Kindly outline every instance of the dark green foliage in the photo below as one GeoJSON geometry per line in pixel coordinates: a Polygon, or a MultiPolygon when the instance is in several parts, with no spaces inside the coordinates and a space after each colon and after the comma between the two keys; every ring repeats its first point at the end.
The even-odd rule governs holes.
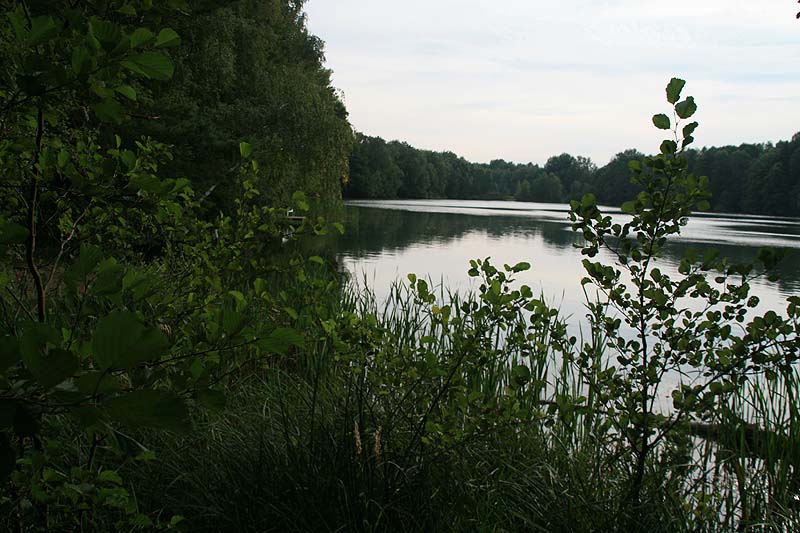
{"type": "MultiPolygon", "coordinates": [[[[449,152],[441,153],[415,149],[405,144],[359,134],[350,161],[350,180],[343,193],[351,198],[399,198],[512,199],[521,201],[560,202],[581,198],[584,194],[593,193],[600,204],[616,206],[640,192],[638,186],[631,182],[628,163],[645,155],[633,149],[621,152],[599,169],[587,158],[567,154],[551,157],[543,168],[532,164],[516,164],[496,159],[487,165],[471,163],[449,152]]],[[[737,212],[783,216],[800,216],[800,133],[791,140],[773,144],[749,144],[685,151],[690,171],[708,176],[712,210],[719,212],[737,212]]],[[[681,146],[670,139],[661,149],[673,153],[692,144],[697,122],[682,125],[681,146]]],[[[668,131],[673,126],[666,114],[653,116],[654,125],[668,131]]],[[[682,114],[689,115],[697,108],[692,98],[679,102],[682,114]]]]}
{"type": "Polygon", "coordinates": [[[172,83],[152,86],[152,100],[143,105],[141,111],[148,119],[133,121],[127,131],[150,135],[172,146],[176,158],[164,168],[173,175],[190,177],[199,194],[211,193],[211,198],[221,202],[230,201],[239,158],[238,147],[241,140],[252,144],[255,158],[262,163],[265,201],[288,203],[294,190],[302,189],[316,202],[334,206],[341,199],[341,184],[348,174],[347,159],[353,141],[344,106],[330,83],[330,73],[323,65],[322,41],[307,32],[302,2],[282,0],[242,0],[222,2],[191,0],[189,15],[178,13],[167,20],[180,34],[182,45],[170,51],[176,65],[172,83]]]}
{"type": "Polygon", "coordinates": [[[349,195],[355,198],[395,198],[400,188],[403,177],[403,172],[394,159],[391,151],[383,139],[375,137],[366,137],[359,134],[356,139],[356,145],[350,157],[350,174],[347,189],[349,195]]]}
{"type": "MultiPolygon", "coordinates": [[[[129,433],[147,428],[185,433],[192,429],[192,414],[225,406],[224,384],[259,365],[259,359],[303,345],[305,340],[292,327],[292,320],[300,321],[299,299],[287,302],[277,290],[266,290],[264,279],[286,272],[311,295],[326,288],[306,283],[306,260],[283,243],[303,234],[325,235],[330,228],[322,217],[287,220],[287,207],[269,207],[260,188],[270,188],[251,144],[233,138],[235,160],[223,202],[209,215],[197,201],[189,180],[165,174],[174,156],[166,145],[145,137],[123,138],[119,132],[137,130],[130,122],[149,84],[171,79],[175,64],[165,50],[175,50],[183,38],[163,22],[186,10],[185,2],[112,2],[11,2],[0,21],[0,76],[0,132],[0,340],[0,527],[16,530],[120,530],[172,528],[180,519],[143,513],[116,470],[129,463],[150,460],[153,454],[129,433]],[[263,308],[260,322],[254,321],[256,308],[263,308]]],[[[286,204],[303,214],[311,208],[306,194],[292,190],[286,204]]],[[[302,29],[300,4],[284,4],[293,25],[302,29]]]]}
{"type": "MultiPolygon", "coordinates": [[[[664,444],[682,435],[681,423],[720,417],[744,387],[767,376],[792,379],[797,358],[800,321],[795,298],[790,298],[786,316],[770,311],[761,316],[753,310],[758,300],[750,298],[750,284],[765,274],[748,264],[730,264],[711,249],[703,254],[690,250],[681,262],[678,275],[672,278],[657,267],[665,244],[679,233],[693,210],[708,210],[708,178],[691,174],[685,154],[677,149],[680,139],[677,123],[672,138],[664,142],[661,155],[629,162],[633,182],[642,189],[633,200],[622,204],[622,211],[632,217],[623,224],[602,213],[591,194],[571,203],[572,227],[587,239],[582,251],[587,275],[582,284],[598,288],[597,300],[587,303],[593,339],[602,339],[606,349],[601,361],[596,342],[586,343],[575,360],[580,373],[587,379],[585,386],[618,434],[617,442],[625,442],[634,463],[630,477],[628,500],[634,510],[651,505],[644,497],[649,456],[662,452],[664,444]],[[657,406],[666,375],[681,375],[680,384],[672,391],[673,409],[668,411],[657,406]],[[603,251],[615,259],[611,265],[594,259],[603,251]],[[706,273],[710,271],[717,272],[713,280],[706,273]],[[621,330],[624,323],[632,333],[621,330]]],[[[688,120],[697,109],[692,96],[673,105],[677,116],[688,120]]],[[[764,251],[758,256],[768,273],[779,260],[781,252],[764,251]]],[[[677,100],[671,87],[684,84],[673,81],[667,89],[668,101],[677,100]]],[[[749,522],[749,508],[743,507],[743,522],[749,522]]],[[[781,505],[789,505],[782,497],[781,505]]]]}
{"type": "MultiPolygon", "coordinates": [[[[535,165],[517,165],[500,160],[493,161],[487,165],[471,163],[449,152],[440,153],[415,149],[407,144],[394,141],[388,143],[379,137],[371,137],[359,133],[350,159],[350,177],[344,191],[345,195],[354,198],[451,198],[517,199],[527,201],[562,201],[564,185],[554,183],[552,177],[546,178],[547,171],[535,165]],[[529,187],[538,180],[535,191],[529,187]]],[[[570,170],[565,172],[567,182],[570,186],[577,173],[570,170]]],[[[592,164],[587,160],[579,157],[577,165],[592,164]]]]}

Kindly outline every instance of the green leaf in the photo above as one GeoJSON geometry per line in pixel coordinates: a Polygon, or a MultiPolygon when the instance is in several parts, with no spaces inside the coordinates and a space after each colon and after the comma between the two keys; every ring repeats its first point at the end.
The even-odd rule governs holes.
{"type": "Polygon", "coordinates": [[[77,377],[75,381],[77,387],[81,394],[88,396],[93,396],[99,394],[106,394],[112,392],[118,392],[122,390],[122,385],[118,379],[114,375],[107,372],[97,371],[91,371],[77,377]]]}
{"type": "Polygon", "coordinates": [[[658,128],[664,130],[669,130],[671,127],[671,122],[668,116],[664,114],[658,114],[654,115],[652,120],[654,125],[658,128]]]}
{"type": "Polygon", "coordinates": [[[157,390],[137,390],[108,400],[103,403],[104,410],[111,419],[130,427],[148,427],[183,432],[188,432],[191,428],[189,412],[182,398],[173,392],[157,390]]]}
{"type": "Polygon", "coordinates": [[[137,28],[133,33],[130,38],[131,49],[144,45],[148,44],[155,39],[155,35],[149,30],[145,28],[137,28]]]}
{"type": "Polygon", "coordinates": [[[37,322],[28,322],[23,325],[23,329],[19,344],[20,346],[20,351],[23,361],[28,368],[39,366],[39,361],[46,356],[50,348],[59,346],[62,340],[61,336],[57,330],[49,325],[37,322]]]}
{"type": "Polygon", "coordinates": [[[680,99],[680,95],[686,83],[684,80],[677,78],[672,78],[668,85],[666,89],[668,103],[675,104],[680,99]]]}
{"type": "Polygon", "coordinates": [[[318,263],[316,264],[323,265],[323,267],[325,263],[323,259],[319,256],[312,256],[308,258],[308,262],[318,263]]]}
{"type": "Polygon", "coordinates": [[[15,364],[21,359],[19,343],[17,339],[9,335],[0,337],[0,374],[15,364]]]}
{"type": "Polygon", "coordinates": [[[79,255],[75,263],[68,268],[65,275],[66,279],[72,282],[83,281],[93,271],[103,258],[102,250],[98,247],[93,245],[82,244],[79,255]]]}
{"type": "Polygon", "coordinates": [[[631,201],[629,201],[622,204],[621,209],[622,212],[628,214],[634,214],[636,210],[636,206],[635,202],[631,201]]]}
{"type": "Polygon", "coordinates": [[[28,229],[16,223],[12,222],[0,217],[0,244],[20,244],[25,242],[29,235],[28,229]]]}
{"type": "Polygon", "coordinates": [[[47,41],[56,34],[57,28],[53,18],[49,16],[41,16],[34,18],[31,22],[31,28],[26,37],[26,41],[29,46],[36,46],[47,41]]]}
{"type": "Polygon", "coordinates": [[[675,105],[675,110],[679,117],[683,119],[687,119],[693,116],[698,109],[693,97],[690,96],[681,102],[675,105]]]}
{"type": "Polygon", "coordinates": [[[306,195],[300,191],[296,191],[292,196],[292,202],[296,207],[302,211],[308,211],[310,207],[306,199],[306,195]]]}
{"type": "Polygon", "coordinates": [[[115,91],[124,96],[130,100],[135,101],[137,100],[137,94],[135,90],[129,85],[123,85],[116,88],[115,91]]]}
{"type": "Polygon", "coordinates": [[[74,374],[80,368],[80,360],[74,353],[58,348],[62,340],[58,330],[46,324],[31,322],[25,324],[20,343],[20,348],[23,361],[26,367],[41,385],[47,388],[55,386],[74,374]]]}
{"type": "Polygon", "coordinates": [[[252,153],[252,147],[249,143],[245,142],[240,142],[239,146],[240,154],[242,158],[249,158],[252,153]]]}
{"type": "Polygon", "coordinates": [[[123,150],[120,154],[120,159],[125,165],[128,170],[132,170],[135,168],[137,161],[136,156],[134,152],[130,150],[123,150]]]}
{"type": "Polygon", "coordinates": [[[138,16],[136,10],[133,6],[129,5],[124,5],[117,10],[118,13],[129,16],[134,17],[138,16]]]}
{"type": "Polygon", "coordinates": [[[666,140],[662,142],[660,149],[662,154],[669,155],[674,155],[677,151],[677,143],[672,140],[666,140]]]}
{"type": "Polygon", "coordinates": [[[7,12],[7,16],[14,30],[17,41],[21,43],[25,41],[27,34],[25,18],[25,12],[21,4],[17,4],[16,10],[7,12]]]}
{"type": "Polygon", "coordinates": [[[77,355],[69,351],[56,348],[49,351],[46,357],[38,358],[26,361],[28,367],[31,372],[39,383],[46,388],[52,388],[75,374],[80,369],[80,360],[77,355]]]}
{"type": "Polygon", "coordinates": [[[86,34],[85,43],[91,50],[95,51],[99,51],[101,47],[99,40],[94,36],[90,27],[90,31],[86,34]]]}
{"type": "Polygon", "coordinates": [[[119,26],[111,22],[93,16],[90,22],[90,32],[105,48],[109,50],[115,47],[122,37],[122,32],[119,26]]]}
{"type": "Polygon", "coordinates": [[[64,169],[70,161],[70,155],[66,150],[62,149],[59,153],[57,157],[57,165],[59,169],[64,169]]]}
{"type": "Polygon", "coordinates": [[[179,35],[173,29],[169,28],[163,28],[159,33],[155,43],[155,47],[159,48],[170,47],[178,46],[181,42],[179,35]]]}
{"type": "Polygon", "coordinates": [[[699,123],[697,122],[693,122],[692,123],[685,125],[682,131],[684,138],[686,138],[691,137],[699,125],[699,123]]]}
{"type": "Polygon", "coordinates": [[[160,329],[145,327],[134,313],[123,311],[114,311],[98,321],[92,341],[92,346],[95,360],[101,369],[118,368],[128,368],[143,362],[156,360],[168,350],[169,341],[160,329]]]}
{"type": "Polygon", "coordinates": [[[162,183],[157,176],[150,174],[138,174],[133,176],[130,182],[131,188],[151,193],[159,193],[162,189],[162,183]]]}
{"type": "Polygon", "coordinates": [[[340,235],[344,235],[345,233],[345,227],[342,223],[336,222],[332,223],[332,224],[337,231],[338,231],[340,235]]]}
{"type": "Polygon", "coordinates": [[[511,268],[512,272],[517,273],[529,270],[531,268],[531,264],[527,262],[520,262],[511,268]]]}
{"type": "Polygon", "coordinates": [[[94,294],[101,296],[108,296],[122,292],[122,282],[124,275],[124,270],[122,266],[118,264],[115,259],[110,258],[101,262],[97,267],[97,278],[92,287],[94,294]]]}
{"type": "Polygon", "coordinates": [[[243,310],[247,306],[247,301],[243,293],[239,291],[232,290],[227,293],[232,297],[235,302],[236,306],[236,310],[239,311],[243,310]]]}
{"type": "Polygon", "coordinates": [[[257,278],[254,282],[254,289],[256,296],[260,296],[267,292],[269,285],[267,281],[261,278],[257,278]]]}
{"type": "Polygon", "coordinates": [[[292,328],[279,328],[272,331],[266,338],[259,340],[259,346],[262,351],[269,353],[276,353],[282,355],[286,355],[291,345],[301,348],[305,345],[305,340],[301,334],[292,328]]]}
{"type": "Polygon", "coordinates": [[[121,62],[122,66],[146,78],[164,81],[169,80],[172,76],[174,72],[174,66],[171,61],[166,55],[156,52],[144,52],[137,54],[133,54],[121,62]]]}
{"type": "Polygon", "coordinates": [[[123,480],[120,475],[116,472],[112,470],[103,470],[98,476],[98,481],[115,484],[116,485],[123,485],[123,480]]]}
{"type": "Polygon", "coordinates": [[[119,124],[123,121],[124,115],[124,110],[121,104],[112,98],[95,104],[92,107],[96,115],[102,122],[119,124]]]}
{"type": "Polygon", "coordinates": [[[234,336],[242,331],[247,324],[249,318],[244,314],[231,306],[230,302],[226,302],[221,316],[222,318],[222,327],[227,336],[234,336]]]}
{"type": "Polygon", "coordinates": [[[518,386],[522,386],[526,384],[530,381],[531,377],[531,373],[530,368],[524,365],[515,365],[512,370],[512,380],[514,384],[518,386]]]}
{"type": "Polygon", "coordinates": [[[78,46],[72,50],[71,59],[71,64],[75,75],[80,76],[87,73],[91,70],[92,62],[91,57],[87,49],[83,46],[78,46]]]}

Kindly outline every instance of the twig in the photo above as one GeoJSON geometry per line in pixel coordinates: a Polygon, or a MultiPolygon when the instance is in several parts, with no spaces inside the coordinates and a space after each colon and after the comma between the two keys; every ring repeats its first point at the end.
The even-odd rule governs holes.
{"type": "Polygon", "coordinates": [[[6,287],[6,291],[10,294],[15,301],[21,310],[22,309],[27,315],[31,321],[36,321],[36,319],[32,313],[27,307],[13,291],[8,287],[6,287]]]}

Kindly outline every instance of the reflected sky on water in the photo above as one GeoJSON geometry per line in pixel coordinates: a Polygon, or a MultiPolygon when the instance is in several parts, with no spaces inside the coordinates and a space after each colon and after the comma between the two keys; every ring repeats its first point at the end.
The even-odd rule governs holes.
{"type": "MultiPolygon", "coordinates": [[[[400,201],[353,201],[347,203],[346,233],[334,243],[340,263],[358,282],[371,288],[380,303],[384,302],[393,283],[399,280],[407,284],[406,274],[414,273],[448,289],[463,292],[477,289],[477,281],[467,275],[470,259],[490,257],[496,266],[526,261],[532,264],[531,270],[517,275],[517,280],[542,294],[550,305],[560,309],[562,317],[567,318],[571,333],[579,336],[588,331],[585,304],[588,298],[597,297],[590,285],[584,290],[580,281],[585,276],[580,249],[582,239],[572,231],[566,205],[528,203],[443,200],[404,200],[400,201]]],[[[753,262],[760,247],[771,246],[789,249],[788,256],[779,267],[780,280],[776,282],[760,279],[753,283],[751,294],[758,295],[761,301],[758,311],[772,309],[785,315],[786,297],[800,293],[800,221],[759,216],[702,214],[694,216],[677,239],[673,240],[654,265],[676,280],[678,265],[689,247],[704,253],[714,248],[731,262],[753,262]]],[[[667,409],[671,406],[670,393],[685,379],[675,373],[665,377],[658,396],[659,407],[667,409]]],[[[621,222],[630,219],[616,209],[603,209],[621,222]]],[[[613,264],[611,256],[601,254],[599,260],[607,264],[613,264]]],[[[623,325],[622,335],[636,336],[633,331],[623,325]]],[[[683,304],[697,310],[697,302],[688,301],[683,304]]]]}
{"type": "MultiPolygon", "coordinates": [[[[532,263],[532,270],[518,275],[517,279],[543,294],[549,303],[560,308],[566,316],[584,316],[586,297],[579,281],[586,275],[581,263],[580,238],[570,228],[567,205],[491,201],[429,200],[398,200],[394,201],[347,201],[347,233],[336,242],[338,256],[343,267],[358,279],[366,281],[381,300],[393,282],[412,272],[458,291],[475,289],[475,281],[467,275],[470,259],[490,257],[496,266],[524,261],[532,263]]],[[[786,296],[800,293],[800,221],[759,216],[702,214],[693,217],[678,239],[674,240],[656,264],[665,273],[676,274],[679,262],[688,247],[697,248],[701,253],[713,247],[732,262],[753,261],[760,246],[771,246],[791,249],[779,270],[781,278],[776,284],[763,279],[754,283],[753,292],[761,298],[763,307],[782,310],[786,296]]],[[[628,218],[617,209],[603,209],[622,222],[628,218]]],[[[610,256],[601,256],[601,260],[610,264],[610,256]]]]}

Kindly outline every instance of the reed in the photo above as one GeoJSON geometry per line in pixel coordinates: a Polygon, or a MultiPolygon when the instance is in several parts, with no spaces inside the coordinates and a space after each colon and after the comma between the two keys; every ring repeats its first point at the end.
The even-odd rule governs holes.
{"type": "MultiPolygon", "coordinates": [[[[603,355],[604,338],[595,332],[580,342],[567,338],[562,318],[533,295],[506,308],[486,299],[486,292],[459,296],[439,287],[434,294],[417,281],[395,285],[380,305],[372,293],[349,286],[338,295],[331,293],[330,314],[339,316],[335,331],[307,323],[307,337],[316,339],[307,349],[291,354],[292,364],[280,361],[240,381],[224,417],[200,419],[192,437],[159,444],[162,454],[152,467],[130,472],[143,500],[151,493],[159,497],[143,504],[162,506],[187,517],[192,530],[423,530],[562,531],[581,530],[724,531],[743,528],[781,531],[797,524],[798,374],[747,382],[732,399],[715,410],[719,415],[705,434],[692,424],[664,441],[647,461],[641,505],[633,506],[627,497],[635,462],[633,453],[592,396],[592,381],[609,366],[603,355]],[[588,344],[598,349],[596,363],[589,371],[572,364],[576,347],[588,344]]],[[[509,280],[498,294],[515,296],[517,290],[509,280]]]]}

